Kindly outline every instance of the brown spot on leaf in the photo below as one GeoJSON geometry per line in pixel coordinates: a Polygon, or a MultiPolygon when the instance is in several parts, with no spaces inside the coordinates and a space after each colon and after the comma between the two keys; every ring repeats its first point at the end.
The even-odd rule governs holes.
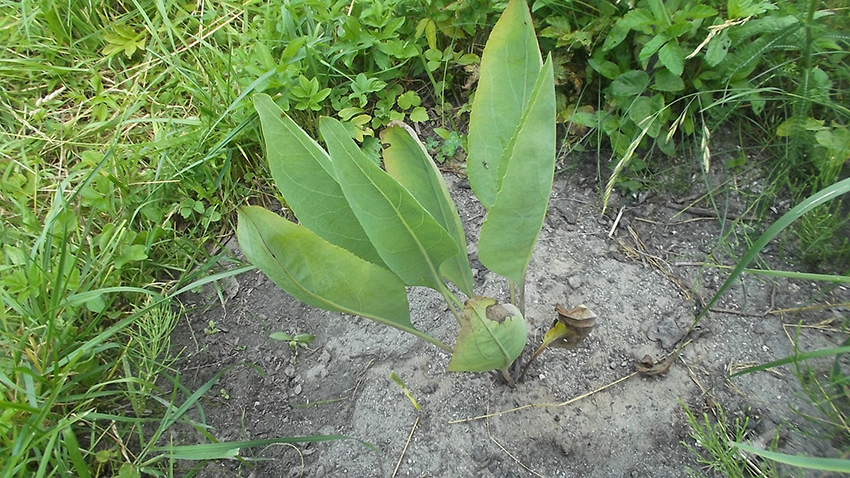
{"type": "Polygon", "coordinates": [[[504,322],[505,319],[514,315],[506,308],[500,304],[494,304],[486,307],[486,317],[491,320],[500,323],[504,322]]]}

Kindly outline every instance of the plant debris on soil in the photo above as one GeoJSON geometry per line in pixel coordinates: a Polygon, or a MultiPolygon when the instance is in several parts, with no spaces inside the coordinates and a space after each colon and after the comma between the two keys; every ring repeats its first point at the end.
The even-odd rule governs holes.
{"type": "MultiPolygon", "coordinates": [[[[525,299],[530,340],[520,360],[524,366],[557,316],[556,304],[567,310],[583,304],[597,314],[593,330],[574,349],[547,348],[534,361],[514,390],[490,373],[446,373],[450,355],[417,338],[366,319],[313,309],[287,295],[256,270],[229,280],[221,295],[208,291],[183,298],[194,310],[171,338],[182,355],[176,366],[186,389],[193,390],[227,366],[233,365],[201,402],[209,433],[220,441],[335,434],[355,439],[241,450],[243,460],[208,462],[196,476],[503,477],[683,477],[689,468],[705,472],[685,444],[700,449],[690,436],[684,405],[701,418],[722,406],[728,417],[748,417],[748,438],[780,436],[778,452],[835,457],[829,442],[812,438],[817,430],[793,410],[813,413],[790,366],[729,378],[732,372],[793,354],[797,338],[803,351],[839,345],[844,339],[838,328],[848,309],[828,305],[846,303],[850,294],[840,285],[819,296],[823,284],[749,275],[733,287],[696,327],[690,328],[699,309],[721,285],[728,271],[704,266],[726,232],[710,209],[684,210],[669,198],[651,197],[611,204],[604,217],[592,171],[557,174],[548,214],[528,271],[525,299]],[[313,335],[316,339],[297,350],[268,336],[276,332],[313,335]],[[422,410],[417,410],[392,378],[394,372],[422,410]]],[[[484,212],[462,178],[445,175],[465,225],[478,293],[508,302],[506,283],[477,263],[475,245],[484,212]]],[[[450,344],[458,326],[438,294],[425,288],[409,289],[413,325],[450,344]]],[[[189,427],[172,430],[174,443],[189,444],[203,439],[189,427]]],[[[771,248],[763,259],[775,269],[790,269],[771,248]]],[[[737,203],[732,193],[729,214],[746,213],[737,203]]],[[[726,265],[734,265],[734,257],[715,253],[726,265]]]]}

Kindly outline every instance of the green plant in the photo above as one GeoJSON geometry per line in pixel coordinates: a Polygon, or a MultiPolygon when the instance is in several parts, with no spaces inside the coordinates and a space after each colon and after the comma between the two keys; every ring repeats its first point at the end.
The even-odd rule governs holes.
{"type": "MultiPolygon", "coordinates": [[[[696,318],[692,327],[696,325],[713,305],[740,276],[743,272],[785,277],[825,281],[836,283],[850,283],[850,276],[813,274],[809,274],[746,268],[769,242],[797,220],[806,214],[850,191],[850,177],[827,187],[806,199],[782,216],[766,230],[752,245],[744,255],[726,280],[696,318]]],[[[830,382],[825,388],[818,382],[814,387],[806,386],[814,403],[825,412],[825,416],[832,416],[844,440],[847,438],[848,428],[844,422],[843,413],[837,410],[844,408],[846,398],[844,387],[847,377],[841,370],[839,363],[843,354],[850,352],[850,347],[846,346],[802,354],[798,353],[793,356],[749,368],[733,374],[730,378],[790,363],[799,364],[809,359],[827,356],[835,356],[833,371],[830,375],[830,382]],[[831,390],[839,392],[834,396],[831,390]]],[[[818,458],[786,455],[764,450],[742,443],[741,437],[737,437],[730,445],[766,458],[800,467],[846,472],[850,471],[850,461],[842,459],[818,458]]],[[[802,379],[805,374],[797,373],[802,379]]],[[[715,457],[721,455],[715,452],[715,457]]]]}
{"type": "Polygon", "coordinates": [[[314,340],[314,336],[309,334],[297,334],[292,336],[284,332],[275,332],[270,335],[272,339],[285,342],[288,344],[293,354],[289,363],[296,364],[299,350],[301,347],[306,348],[308,344],[314,340]]]}
{"type": "MultiPolygon", "coordinates": [[[[641,0],[630,5],[599,0],[566,7],[558,2],[542,0],[534,3],[545,44],[553,50],[561,90],[559,120],[571,123],[571,128],[592,128],[584,137],[599,149],[607,142],[616,160],[605,191],[605,202],[616,184],[631,192],[638,188],[645,168],[632,169],[631,164],[641,160],[650,165],[651,151],[656,148],[667,156],[684,153],[699,160],[701,169],[708,171],[711,166],[710,140],[712,133],[725,124],[748,132],[758,143],[764,143],[778,166],[771,166],[773,188],[758,201],[769,206],[779,189],[787,183],[795,196],[805,196],[838,180],[838,172],[848,156],[845,131],[850,115],[842,100],[848,84],[846,47],[850,37],[836,26],[847,19],[846,9],[818,10],[819,1],[794,2],[685,0],[679,1],[641,0]]],[[[816,236],[830,236],[829,227],[816,236]]]]}
{"type": "Polygon", "coordinates": [[[218,329],[215,323],[215,321],[211,320],[208,322],[208,326],[204,328],[203,332],[207,335],[214,335],[220,332],[220,329],[218,329]]]}
{"type": "MultiPolygon", "coordinates": [[[[704,413],[701,421],[688,407],[684,406],[691,436],[696,444],[685,443],[686,447],[697,456],[698,463],[706,470],[721,474],[730,478],[744,478],[752,476],[745,459],[732,443],[741,442],[747,434],[748,418],[737,418],[730,424],[723,407],[716,405],[716,416],[713,420],[708,413],[704,413]]],[[[705,476],[689,468],[689,476],[700,477],[705,476]]]]}
{"type": "MultiPolygon", "coordinates": [[[[184,284],[216,283],[215,269],[228,255],[214,252],[221,229],[227,229],[238,198],[259,195],[264,172],[252,163],[259,148],[245,97],[270,78],[278,79],[278,67],[305,56],[306,46],[282,37],[275,27],[282,10],[269,4],[208,3],[202,5],[170,0],[115,3],[107,0],[21,2],[0,0],[0,157],[0,234],[4,258],[0,262],[0,382],[0,476],[168,476],[184,456],[201,460],[238,457],[243,446],[262,446],[276,441],[219,444],[206,425],[190,415],[213,389],[187,390],[168,365],[176,358],[167,354],[168,336],[178,315],[172,291],[185,291],[184,284]],[[162,435],[172,427],[197,430],[213,447],[167,447],[162,435]],[[241,52],[255,52],[256,68],[244,74],[241,52]],[[278,61],[255,75],[264,50],[278,61]],[[248,78],[244,85],[230,78],[248,78]]],[[[285,88],[297,84],[300,77],[335,77],[334,86],[347,82],[319,61],[317,70],[287,71],[285,88]]]]}
{"type": "Polygon", "coordinates": [[[450,131],[444,128],[437,127],[433,130],[437,137],[430,136],[426,139],[425,144],[428,150],[433,152],[433,158],[439,163],[443,163],[447,160],[454,157],[455,155],[463,146],[465,136],[460,135],[455,131],[450,131]],[[439,137],[442,141],[438,140],[439,137]]]}
{"type": "Polygon", "coordinates": [[[474,296],[464,233],[444,180],[411,128],[394,122],[382,132],[384,171],[359,150],[342,123],[330,118],[320,118],[319,127],[327,152],[305,134],[267,95],[256,95],[255,102],[263,127],[268,161],[276,183],[300,226],[259,207],[240,208],[237,236],[243,252],[279,286],[298,299],[316,307],[363,316],[408,332],[453,353],[449,371],[501,371],[508,382],[514,383],[508,369],[524,348],[528,331],[522,313],[525,272],[545,214],[554,173],[554,90],[551,58],[542,63],[527,8],[522,0],[512,0],[491,34],[482,58],[481,77],[470,120],[468,173],[473,190],[488,211],[479,239],[479,258],[486,267],[508,278],[512,304],[500,305],[495,299],[474,296]],[[405,290],[406,286],[424,286],[440,291],[461,327],[454,348],[412,326],[405,290]],[[469,298],[464,304],[448,289],[447,279],[469,298]]]}

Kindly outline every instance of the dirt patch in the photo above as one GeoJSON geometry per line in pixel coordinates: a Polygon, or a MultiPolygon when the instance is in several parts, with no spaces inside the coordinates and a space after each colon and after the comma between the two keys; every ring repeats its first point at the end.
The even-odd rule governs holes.
{"type": "MultiPolygon", "coordinates": [[[[846,311],[826,309],[797,313],[774,313],[781,309],[800,307],[819,292],[816,285],[750,276],[735,286],[717,308],[748,314],[714,313],[705,318],[667,374],[651,377],[636,376],[634,362],[648,355],[656,361],[671,353],[692,322],[698,297],[709,298],[726,277],[725,273],[697,266],[717,244],[721,231],[718,220],[678,211],[669,199],[649,198],[624,208],[614,203],[609,216],[601,216],[596,183],[583,174],[557,175],[549,212],[529,269],[526,306],[530,335],[525,361],[555,318],[555,304],[572,307],[583,303],[598,314],[596,329],[575,350],[545,350],[531,367],[525,381],[512,390],[490,374],[446,373],[449,355],[423,341],[368,320],[313,309],[288,296],[257,271],[241,275],[224,287],[225,306],[203,294],[185,298],[199,307],[172,337],[184,357],[177,364],[184,385],[191,391],[228,365],[245,363],[226,372],[202,403],[212,435],[221,441],[340,433],[378,447],[377,453],[352,440],[248,450],[243,454],[272,461],[208,463],[196,476],[392,476],[404,449],[397,476],[562,477],[684,476],[687,468],[700,468],[683,442],[693,445],[682,403],[700,415],[720,403],[731,416],[749,416],[752,437],[771,437],[781,428],[780,452],[830,455],[828,444],[806,436],[813,428],[790,409],[806,409],[799,384],[788,368],[727,379],[731,367],[784,357],[794,351],[783,323],[815,324],[846,311]],[[268,338],[275,331],[315,334],[315,340],[293,362],[289,345],[268,338]],[[389,376],[394,371],[406,384],[423,409],[418,413],[389,376]],[[219,332],[205,334],[212,320],[219,332]]],[[[476,276],[476,292],[506,302],[504,280],[480,267],[474,246],[484,213],[463,180],[446,175],[468,234],[469,250],[476,276]]],[[[438,293],[417,287],[409,292],[413,324],[450,344],[458,327],[438,293]]],[[[840,344],[844,336],[825,330],[803,329],[806,348],[840,344]]],[[[837,288],[819,302],[848,301],[847,289],[837,288]]],[[[189,431],[174,438],[184,444],[195,440],[189,431]]]]}

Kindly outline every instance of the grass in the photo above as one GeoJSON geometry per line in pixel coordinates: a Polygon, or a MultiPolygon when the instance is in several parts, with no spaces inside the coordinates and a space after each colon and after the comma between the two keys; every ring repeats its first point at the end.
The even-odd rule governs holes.
{"type": "Polygon", "coordinates": [[[164,432],[177,423],[186,424],[214,443],[215,438],[203,423],[188,418],[220,374],[196,391],[186,390],[173,370],[169,336],[179,315],[173,298],[185,290],[246,270],[245,266],[216,275],[217,263],[223,258],[218,241],[231,231],[230,213],[244,199],[260,196],[265,174],[258,166],[256,136],[246,98],[258,82],[239,70],[254,40],[270,45],[273,31],[253,28],[249,20],[263,17],[271,7],[226,1],[194,5],[165,0],[128,2],[0,1],[0,231],[4,254],[0,291],[4,306],[0,312],[0,469],[3,476],[173,475],[176,459],[201,460],[235,456],[239,447],[321,440],[325,437],[284,438],[262,442],[176,448],[159,442],[164,432]]]}
{"type": "MultiPolygon", "coordinates": [[[[749,368],[733,374],[730,378],[792,363],[809,400],[822,416],[805,415],[807,419],[814,421],[831,437],[834,445],[844,455],[839,458],[823,458],[787,455],[746,444],[743,432],[746,428],[746,423],[734,423],[730,426],[720,410],[715,426],[706,415],[702,423],[690,411],[686,410],[693,437],[708,456],[692,448],[700,462],[731,477],[745,476],[745,463],[739,450],[758,455],[771,461],[788,464],[796,467],[827,471],[850,472],[850,461],[846,458],[850,451],[850,430],[847,426],[846,418],[848,401],[846,384],[850,378],[842,366],[842,357],[850,351],[850,338],[843,347],[804,353],[798,352],[789,357],[749,368]],[[820,357],[834,357],[832,367],[825,373],[808,362],[820,357]]],[[[693,326],[697,324],[728,289],[744,272],[838,283],[850,283],[848,275],[823,275],[803,274],[791,271],[768,271],[759,269],[747,270],[749,264],[759,256],[766,245],[797,221],[826,204],[837,201],[843,195],[850,192],[850,177],[834,184],[807,198],[782,216],[756,239],[718,290],[695,319],[693,326]]],[[[774,471],[767,476],[779,476],[774,471]]]]}

